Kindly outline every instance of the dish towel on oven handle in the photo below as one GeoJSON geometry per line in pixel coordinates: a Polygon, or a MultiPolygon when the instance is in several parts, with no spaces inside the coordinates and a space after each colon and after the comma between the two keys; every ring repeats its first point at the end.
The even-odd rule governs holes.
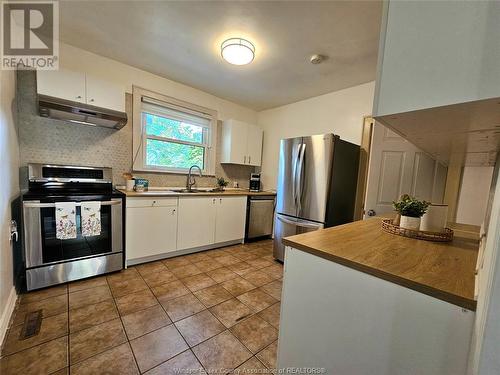
{"type": "Polygon", "coordinates": [[[73,202],[56,202],[55,205],[56,231],[56,238],[61,240],[72,239],[77,237],[76,219],[76,204],[73,202]]]}
{"type": "Polygon", "coordinates": [[[97,236],[101,234],[101,203],[98,201],[89,201],[85,202],[81,202],[81,225],[82,235],[86,237],[93,236],[97,236]]]}

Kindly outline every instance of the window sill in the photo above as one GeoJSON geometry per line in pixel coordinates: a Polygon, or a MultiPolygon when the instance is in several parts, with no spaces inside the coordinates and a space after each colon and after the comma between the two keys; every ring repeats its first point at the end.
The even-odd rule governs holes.
{"type": "MultiPolygon", "coordinates": [[[[187,175],[189,172],[189,170],[169,170],[150,168],[133,168],[132,172],[142,172],[158,174],[177,175],[187,175]]],[[[215,177],[215,173],[214,173],[207,171],[202,171],[202,177],[215,177]]],[[[193,176],[198,177],[197,170],[195,170],[192,174],[193,176]]]]}

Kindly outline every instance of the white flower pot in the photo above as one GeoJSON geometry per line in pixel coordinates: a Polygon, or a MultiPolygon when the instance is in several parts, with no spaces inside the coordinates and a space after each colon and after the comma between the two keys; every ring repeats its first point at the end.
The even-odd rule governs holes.
{"type": "Polygon", "coordinates": [[[400,223],[399,227],[412,230],[419,230],[420,226],[420,217],[412,217],[401,215],[400,223]]]}
{"type": "Polygon", "coordinates": [[[423,216],[421,220],[420,230],[424,231],[443,232],[446,226],[447,222],[447,218],[448,206],[440,204],[433,204],[428,207],[427,212],[423,216]]]}

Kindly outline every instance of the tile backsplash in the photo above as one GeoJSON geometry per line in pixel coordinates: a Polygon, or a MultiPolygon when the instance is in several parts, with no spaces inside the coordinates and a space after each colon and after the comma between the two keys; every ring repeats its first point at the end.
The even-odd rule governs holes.
{"type": "MultiPolygon", "coordinates": [[[[40,117],[38,113],[36,94],[36,77],[34,71],[19,71],[17,78],[17,102],[21,165],[23,166],[30,162],[94,166],[103,166],[113,168],[113,179],[115,184],[124,184],[122,173],[131,171],[132,163],[132,98],[130,94],[126,94],[126,104],[129,121],[120,131],[83,125],[78,125],[57,120],[40,117]]],[[[256,168],[242,165],[220,164],[220,158],[221,140],[219,135],[217,142],[216,165],[216,176],[222,176],[230,181],[230,187],[233,181],[237,181],[240,187],[247,188],[249,184],[249,176],[256,168]]],[[[186,176],[181,174],[149,173],[138,172],[133,175],[149,179],[151,186],[185,186],[186,176]]],[[[197,186],[215,186],[215,177],[197,177],[197,186]]],[[[218,136],[221,132],[221,121],[218,121],[218,136]]]]}

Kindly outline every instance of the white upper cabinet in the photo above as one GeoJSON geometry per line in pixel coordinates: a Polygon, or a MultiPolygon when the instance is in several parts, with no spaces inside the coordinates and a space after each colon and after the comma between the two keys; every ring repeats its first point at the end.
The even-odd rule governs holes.
{"type": "Polygon", "coordinates": [[[500,96],[500,44],[497,39],[500,34],[500,23],[497,18],[500,13],[500,2],[496,1],[391,1],[385,3],[386,8],[384,14],[379,52],[379,59],[373,115],[380,116],[498,97],[500,96]]]}
{"type": "Polygon", "coordinates": [[[40,94],[63,99],[84,103],[86,102],[86,81],[84,73],[65,70],[41,70],[37,72],[37,93],[40,94]]]}
{"type": "Polygon", "coordinates": [[[122,112],[125,112],[125,101],[124,88],[116,84],[88,75],[86,77],[86,90],[87,104],[95,106],[114,110],[122,112]]]}
{"type": "Polygon", "coordinates": [[[49,96],[83,103],[94,106],[113,110],[123,112],[125,111],[125,88],[114,83],[80,72],[61,69],[54,71],[37,70],[37,93],[49,96]]]}
{"type": "Polygon", "coordinates": [[[222,137],[221,163],[239,164],[243,165],[260,166],[261,162],[263,131],[258,127],[254,125],[231,119],[223,122],[222,137]]]}

